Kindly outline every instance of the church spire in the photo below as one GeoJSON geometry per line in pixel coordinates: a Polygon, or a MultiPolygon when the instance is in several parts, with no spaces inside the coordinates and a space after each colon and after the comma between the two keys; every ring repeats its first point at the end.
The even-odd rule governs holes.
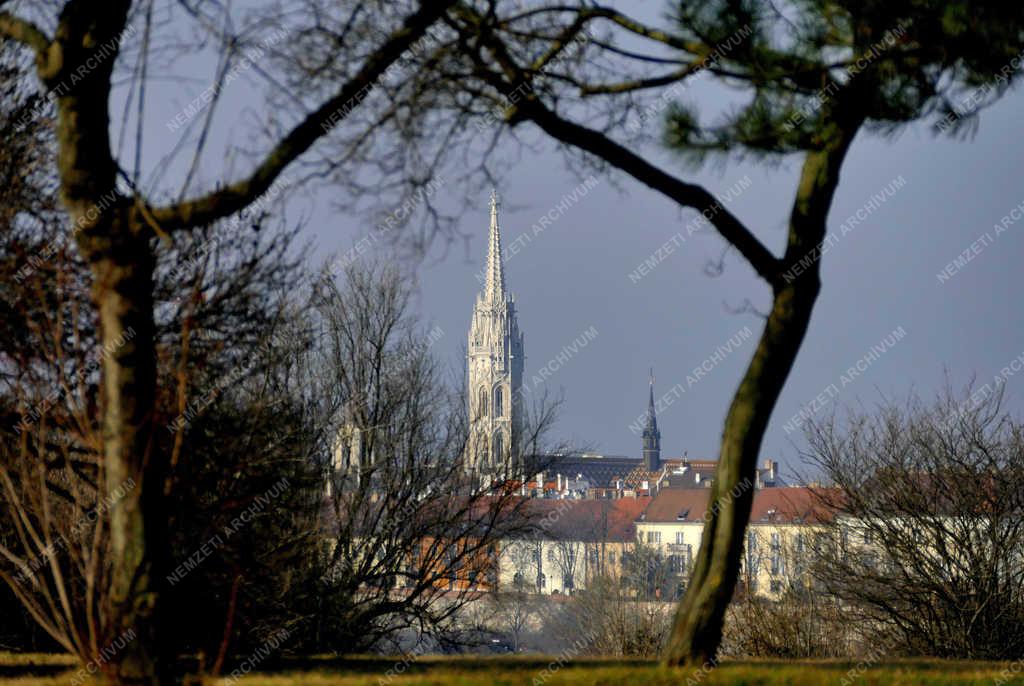
{"type": "Polygon", "coordinates": [[[653,385],[654,381],[653,368],[651,368],[649,380],[649,403],[646,424],[643,433],[643,461],[645,469],[652,472],[659,470],[661,466],[660,455],[660,432],[657,427],[656,410],[653,392],[653,385]]]}
{"type": "Polygon", "coordinates": [[[505,301],[505,288],[501,252],[501,243],[498,216],[499,199],[496,190],[492,189],[491,200],[491,207],[489,243],[485,298],[492,303],[499,303],[505,301]]]}
{"type": "Polygon", "coordinates": [[[656,413],[653,392],[653,385],[654,381],[653,368],[651,368],[649,378],[649,404],[647,416],[647,428],[657,433],[657,426],[656,413]]]}

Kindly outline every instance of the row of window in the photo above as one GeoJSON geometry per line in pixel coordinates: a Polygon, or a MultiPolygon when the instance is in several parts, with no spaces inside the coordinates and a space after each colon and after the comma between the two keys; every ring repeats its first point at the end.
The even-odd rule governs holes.
{"type": "MultiPolygon", "coordinates": [[[[590,549],[589,554],[590,561],[593,565],[597,565],[599,561],[599,551],[595,549],[590,549]]],[[[554,547],[549,547],[547,550],[547,560],[550,564],[556,561],[556,553],[554,547]]],[[[614,551],[608,551],[606,555],[607,559],[610,564],[614,564],[616,557],[614,551]]],[[[567,553],[572,556],[576,555],[571,549],[567,549],[567,553]]]]}
{"type": "MultiPolygon", "coordinates": [[[[646,543],[651,544],[661,544],[661,531],[646,531],[646,543]]],[[[685,544],[685,536],[684,532],[675,532],[675,544],[680,545],[685,544]]],[[[643,543],[643,535],[639,533],[638,537],[643,543]]]]}
{"type": "MultiPolygon", "coordinates": [[[[570,575],[563,575],[562,580],[562,585],[565,590],[574,590],[575,586],[573,577],[570,575]]],[[[543,573],[539,573],[536,580],[536,587],[542,589],[547,589],[548,583],[547,575],[543,573]]],[[[518,587],[523,587],[525,584],[525,577],[521,572],[515,572],[513,579],[513,584],[518,587]]]]}
{"type": "MultiPolygon", "coordinates": [[[[769,573],[773,576],[783,575],[784,563],[782,553],[782,547],[781,534],[777,532],[772,532],[769,539],[769,573]]],[[[746,549],[747,564],[748,568],[754,568],[758,566],[757,554],[758,546],[758,533],[754,531],[749,531],[746,549]]],[[[658,544],[662,542],[661,531],[649,530],[646,534],[646,544],[658,544]]],[[[802,553],[804,548],[803,534],[796,534],[796,548],[798,553],[802,553]]],[[[681,532],[675,532],[675,545],[685,545],[685,534],[681,532]]],[[[686,568],[679,563],[675,565],[679,568],[672,571],[681,572],[686,568]]],[[[679,556],[669,555],[670,568],[673,564],[673,559],[679,556]]],[[[643,534],[639,534],[638,539],[644,540],[643,534]]]]}

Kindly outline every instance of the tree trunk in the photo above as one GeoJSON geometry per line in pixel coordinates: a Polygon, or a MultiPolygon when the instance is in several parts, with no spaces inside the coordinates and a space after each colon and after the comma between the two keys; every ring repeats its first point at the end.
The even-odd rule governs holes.
{"type": "Polygon", "coordinates": [[[131,480],[134,484],[110,509],[112,581],[109,607],[105,608],[97,647],[104,657],[92,656],[108,679],[119,684],[159,684],[163,665],[156,654],[167,643],[159,638],[158,598],[168,555],[163,497],[164,457],[152,446],[156,373],[153,303],[155,257],[150,242],[152,232],[134,210],[132,201],[117,192],[117,167],[110,149],[108,107],[111,74],[131,3],[126,0],[110,0],[100,12],[92,3],[73,0],[64,5],[53,47],[36,56],[41,79],[58,94],[57,105],[58,170],[62,199],[72,221],[75,239],[93,274],[92,297],[98,316],[101,367],[100,390],[103,491],[108,494],[131,480]]]}
{"type": "Polygon", "coordinates": [[[164,643],[159,634],[158,599],[166,568],[167,534],[163,499],[166,459],[153,445],[153,412],[156,377],[153,310],[153,281],[154,259],[147,239],[115,226],[114,235],[129,236],[105,254],[96,255],[91,263],[94,276],[93,297],[99,316],[103,355],[101,395],[105,492],[109,493],[131,479],[135,484],[111,510],[111,538],[113,557],[110,622],[106,635],[108,641],[127,634],[134,637],[120,650],[109,671],[113,682],[124,684],[155,684],[161,682],[159,671],[165,666],[157,655],[164,643]]]}
{"type": "MultiPolygon", "coordinates": [[[[780,274],[773,285],[773,304],[757,348],[737,390],[725,420],[716,475],[709,499],[709,510],[697,559],[684,597],[679,606],[664,658],[667,665],[712,666],[722,637],[725,613],[733,594],[740,567],[746,529],[752,505],[758,457],[766,426],[805,336],[820,286],[820,262],[814,258],[807,267],[780,274]]],[[[818,247],[826,235],[826,217],[839,179],[839,169],[860,123],[859,119],[838,127],[821,149],[807,153],[790,219],[788,243],[782,269],[787,270],[818,247]]]]}

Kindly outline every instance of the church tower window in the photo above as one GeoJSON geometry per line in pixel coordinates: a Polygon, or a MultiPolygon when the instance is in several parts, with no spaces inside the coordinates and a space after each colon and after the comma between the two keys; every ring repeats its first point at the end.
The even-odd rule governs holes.
{"type": "Polygon", "coordinates": [[[504,443],[502,434],[500,431],[495,434],[494,439],[492,460],[494,465],[501,465],[504,460],[504,443]]]}

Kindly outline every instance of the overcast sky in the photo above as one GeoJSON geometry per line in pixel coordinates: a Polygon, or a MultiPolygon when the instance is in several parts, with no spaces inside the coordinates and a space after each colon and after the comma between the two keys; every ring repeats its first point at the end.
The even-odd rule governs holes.
{"type": "MultiPolygon", "coordinates": [[[[762,454],[795,465],[800,437],[791,418],[805,408],[874,404],[884,396],[903,397],[913,389],[928,397],[943,385],[946,372],[957,386],[976,374],[981,386],[1024,353],[1024,322],[1019,297],[1024,250],[1024,220],[997,234],[994,225],[1024,204],[1022,178],[1021,96],[1014,94],[981,115],[980,133],[967,143],[934,137],[922,124],[891,140],[862,132],[849,154],[829,219],[833,242],[823,257],[823,287],[808,334],[770,424],[762,454]],[[973,243],[980,252],[945,281],[938,274],[973,243]]],[[[747,299],[764,310],[770,293],[736,254],[728,256],[722,276],[708,277],[704,267],[720,255],[723,242],[706,232],[680,241],[695,214],[680,211],[659,195],[620,177],[625,194],[598,177],[598,184],[506,262],[506,283],[515,292],[526,343],[527,380],[591,326],[598,334],[544,382],[567,397],[559,429],[565,437],[594,444],[604,452],[640,456],[640,437],[628,427],[645,408],[649,366],[655,369],[656,395],[680,385],[659,417],[664,455],[715,458],[725,412],[764,324],[757,315],[730,313],[747,299]],[[637,281],[637,267],[666,243],[675,250],[637,281]],[[742,343],[705,365],[731,339],[742,343]],[[712,371],[696,380],[693,369],[703,364],[712,371]],[[744,326],[755,334],[742,341],[744,326]]],[[[485,258],[487,215],[482,207],[463,216],[465,227],[477,231],[469,252],[420,269],[423,314],[447,332],[437,346],[456,364],[461,362],[473,299],[479,287],[475,274],[485,258]]],[[[679,172],[719,193],[746,186],[729,205],[773,250],[780,251],[800,161],[795,158],[780,167],[746,164],[711,173],[679,172]]],[[[552,154],[525,158],[503,186],[502,230],[506,241],[527,231],[581,181],[552,154]]],[[[1005,383],[1009,408],[1020,409],[1024,373],[1005,383]]],[[[322,245],[345,245],[323,229],[322,245]]]]}
{"type": "MultiPolygon", "coordinates": [[[[507,244],[526,231],[532,239],[506,262],[506,284],[517,295],[520,325],[525,333],[526,381],[538,393],[544,387],[566,394],[558,436],[603,452],[640,456],[640,436],[629,429],[647,403],[648,367],[654,367],[657,395],[670,394],[659,415],[664,455],[716,458],[724,413],[763,326],[758,315],[729,312],[748,300],[762,310],[769,302],[769,291],[734,252],[720,277],[707,276],[705,266],[719,257],[724,243],[702,230],[690,237],[686,227],[696,216],[622,176],[595,176],[596,184],[563,211],[556,208],[566,195],[586,180],[568,170],[550,144],[527,151],[498,188],[503,200],[500,225],[507,244]],[[597,332],[539,386],[533,387],[534,375],[587,331],[597,332]],[[537,236],[532,228],[545,213],[557,217],[537,236]],[[659,263],[644,274],[636,270],[650,257],[659,263]]],[[[1018,296],[1023,281],[1024,220],[996,234],[994,227],[1024,204],[1020,94],[1012,93],[980,116],[980,130],[971,141],[934,137],[923,123],[906,129],[895,140],[862,131],[848,154],[829,220],[834,242],[823,257],[823,287],[810,330],[770,423],[762,454],[795,467],[801,438],[792,418],[813,403],[822,411],[903,396],[913,389],[928,397],[942,385],[947,371],[958,386],[975,374],[983,385],[1024,353],[1024,322],[1018,296]],[[946,280],[938,274],[974,243],[977,255],[946,280]]],[[[418,314],[445,334],[434,344],[453,369],[464,366],[464,348],[475,293],[481,288],[476,276],[486,256],[487,198],[461,214],[461,230],[473,234],[468,244],[418,265],[418,314]]],[[[790,157],[780,165],[730,164],[724,168],[692,172],[670,155],[653,153],[662,165],[716,193],[731,193],[728,205],[778,255],[801,160],[790,157]]],[[[166,122],[213,78],[214,61],[179,62],[190,78],[184,81],[163,81],[149,91],[145,158],[152,169],[183,133],[168,133],[166,122]]],[[[330,190],[295,198],[317,258],[348,250],[373,227],[332,211],[330,190]]],[[[226,89],[228,105],[239,113],[213,128],[211,150],[248,142],[240,131],[267,86],[250,72],[226,89]]],[[[1024,374],[1011,376],[1005,385],[1009,408],[1020,410],[1024,374]]],[[[223,158],[208,153],[203,169],[205,179],[218,178],[223,158]]],[[[439,202],[457,194],[442,186],[435,192],[439,202]]],[[[125,91],[115,91],[113,111],[120,111],[125,91]]],[[[235,160],[234,174],[249,165],[235,160]]],[[[194,122],[183,135],[197,135],[194,122]]]]}

